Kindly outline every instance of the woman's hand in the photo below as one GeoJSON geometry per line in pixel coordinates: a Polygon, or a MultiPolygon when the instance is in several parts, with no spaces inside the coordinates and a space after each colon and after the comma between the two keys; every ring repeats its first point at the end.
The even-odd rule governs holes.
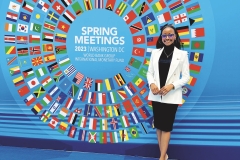
{"type": "Polygon", "coordinates": [[[159,94],[159,90],[157,86],[153,83],[150,85],[150,88],[153,94],[155,95],[159,94]]]}
{"type": "Polygon", "coordinates": [[[159,94],[163,96],[165,96],[168,92],[174,88],[174,85],[172,84],[168,84],[170,85],[167,85],[163,87],[159,90],[159,94]]]}

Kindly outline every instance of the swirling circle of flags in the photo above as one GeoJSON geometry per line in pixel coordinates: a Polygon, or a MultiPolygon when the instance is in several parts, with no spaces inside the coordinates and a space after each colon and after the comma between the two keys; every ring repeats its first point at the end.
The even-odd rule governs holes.
{"type": "Polygon", "coordinates": [[[13,85],[25,104],[30,107],[33,114],[39,117],[40,120],[51,128],[71,138],[81,141],[87,141],[90,143],[115,143],[124,142],[141,137],[141,135],[149,133],[153,127],[152,107],[151,102],[147,100],[148,90],[148,86],[146,78],[146,74],[149,63],[151,52],[155,47],[156,42],[160,33],[160,27],[167,23],[172,24],[176,27],[185,50],[189,52],[191,78],[187,85],[183,87],[184,103],[195,85],[203,63],[205,44],[205,34],[204,23],[199,2],[192,0],[161,0],[157,1],[149,0],[145,1],[135,0],[118,1],[114,0],[20,0],[10,1],[4,24],[4,43],[7,68],[12,78],[13,85]],[[71,29],[71,24],[85,12],[90,12],[95,9],[101,9],[108,10],[110,14],[115,14],[121,17],[132,34],[132,40],[133,46],[128,64],[121,73],[117,73],[110,78],[92,78],[85,75],[75,68],[68,56],[67,48],[66,44],[68,31],[71,29]],[[127,82],[125,80],[127,75],[132,75],[131,81],[127,82]],[[81,102],[84,105],[76,105],[81,102]]]}

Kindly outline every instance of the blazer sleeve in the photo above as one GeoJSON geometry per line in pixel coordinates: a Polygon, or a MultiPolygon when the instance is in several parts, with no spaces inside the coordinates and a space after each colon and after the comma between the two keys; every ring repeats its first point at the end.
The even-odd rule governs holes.
{"type": "Polygon", "coordinates": [[[183,52],[184,58],[183,57],[183,62],[181,72],[181,78],[178,80],[172,83],[174,85],[174,89],[177,89],[183,86],[187,83],[188,83],[189,79],[190,79],[189,66],[188,54],[187,52],[183,52]]]}
{"type": "Polygon", "coordinates": [[[154,57],[154,49],[151,54],[149,65],[147,73],[147,77],[149,88],[151,84],[154,83],[155,84],[156,83],[154,79],[154,68],[153,63],[154,65],[153,61],[154,57]]]}

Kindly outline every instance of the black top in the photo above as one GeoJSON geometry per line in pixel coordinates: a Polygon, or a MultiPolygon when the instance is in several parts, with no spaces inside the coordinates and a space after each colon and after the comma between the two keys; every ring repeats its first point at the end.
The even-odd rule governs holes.
{"type": "Polygon", "coordinates": [[[170,45],[172,46],[165,46],[163,51],[159,59],[159,71],[160,85],[161,89],[165,85],[169,70],[172,59],[173,52],[174,48],[174,45],[170,45]]]}

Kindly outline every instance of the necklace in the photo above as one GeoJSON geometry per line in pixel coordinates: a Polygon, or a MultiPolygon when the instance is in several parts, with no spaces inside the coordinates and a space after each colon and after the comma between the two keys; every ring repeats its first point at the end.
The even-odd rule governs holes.
{"type": "Polygon", "coordinates": [[[167,57],[167,58],[173,54],[173,50],[168,56],[165,51],[164,49],[164,52],[167,57]]]}

